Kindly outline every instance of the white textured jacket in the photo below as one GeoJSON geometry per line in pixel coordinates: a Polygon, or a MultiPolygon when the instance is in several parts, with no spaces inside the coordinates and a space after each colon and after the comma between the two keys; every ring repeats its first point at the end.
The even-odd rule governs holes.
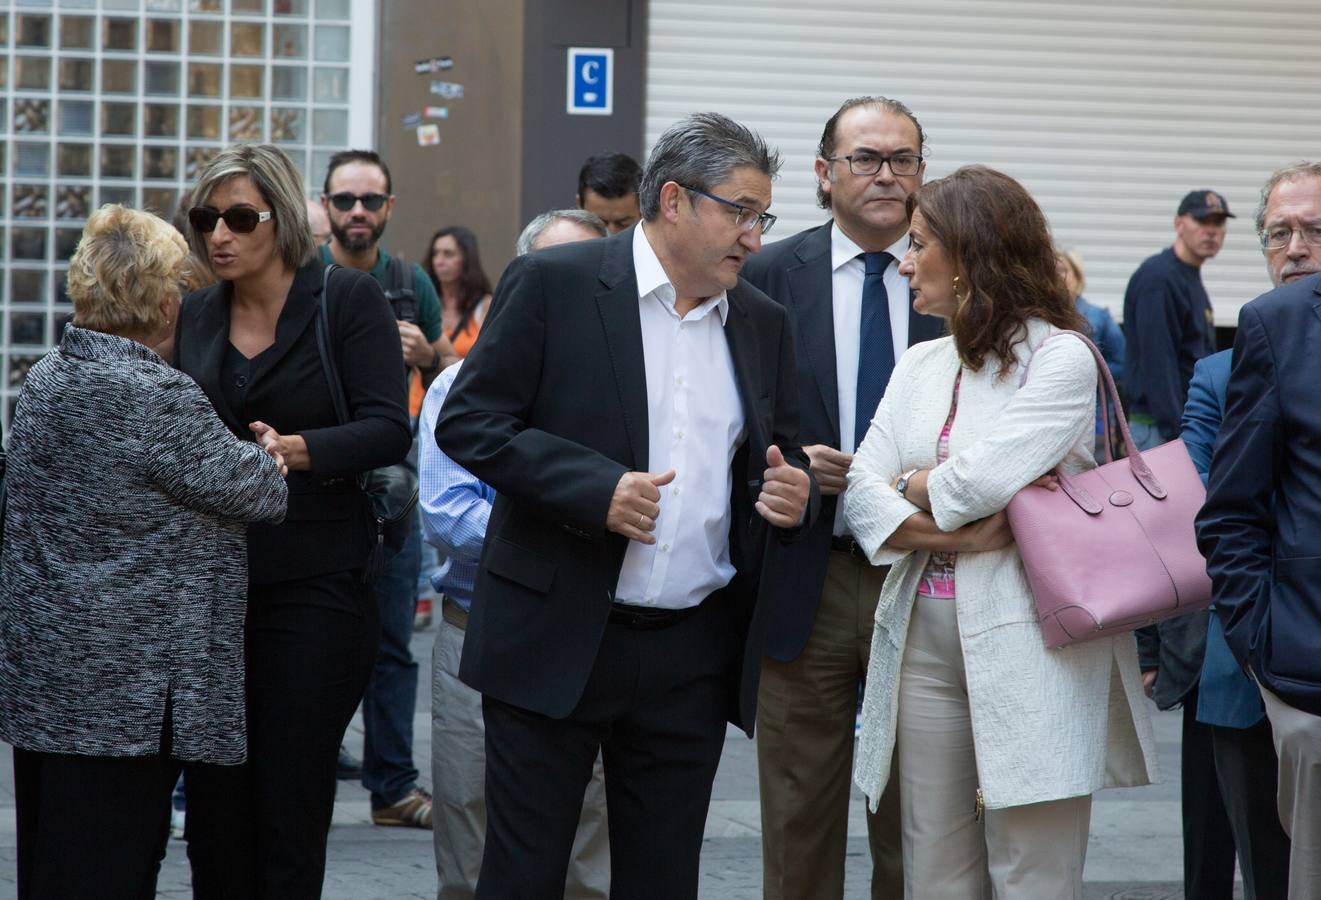
{"type": "MultiPolygon", "coordinates": [[[[1031,592],[1015,545],[998,550],[957,554],[956,599],[980,786],[988,809],[1087,795],[1103,787],[1147,784],[1156,778],[1155,744],[1132,635],[1098,639],[1059,650],[1045,648],[1031,592]]],[[[874,564],[893,564],[877,605],[855,778],[874,806],[887,782],[896,735],[898,681],[916,589],[929,553],[893,549],[884,543],[918,509],[889,486],[896,473],[935,465],[936,444],[949,412],[955,378],[961,366],[951,336],[915,345],[902,356],[849,472],[843,507],[852,533],[874,564]]],[[[1091,352],[1078,340],[1060,336],[1041,349],[1022,385],[1022,366],[1054,329],[1038,320],[1029,324],[1027,340],[1016,345],[1016,369],[999,379],[999,360],[989,357],[980,372],[963,369],[958,409],[949,437],[949,460],[933,469],[927,481],[933,517],[946,532],[1003,510],[1016,492],[1058,464],[1068,474],[1091,468],[1097,370],[1091,352]]]]}

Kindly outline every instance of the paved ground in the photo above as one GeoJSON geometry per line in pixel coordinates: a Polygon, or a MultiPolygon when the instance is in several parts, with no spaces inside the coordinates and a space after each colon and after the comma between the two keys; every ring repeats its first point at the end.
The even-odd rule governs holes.
{"type": "MultiPolygon", "coordinates": [[[[1147,788],[1105,791],[1096,797],[1085,877],[1088,900],[1172,900],[1182,898],[1177,779],[1179,715],[1157,714],[1156,725],[1165,783],[1147,788]]],[[[430,832],[373,827],[368,818],[368,794],[358,785],[341,782],[330,840],[329,859],[324,897],[330,900],[375,900],[379,898],[435,898],[436,883],[430,832]]],[[[761,897],[759,819],[754,746],[741,733],[730,731],[715,785],[702,862],[701,889],[702,900],[754,900],[761,897]]],[[[15,898],[12,768],[8,748],[0,744],[0,900],[15,898]]],[[[415,720],[415,753],[425,781],[429,782],[429,660],[434,628],[416,634],[412,647],[420,664],[421,688],[415,720]]],[[[855,795],[851,813],[846,897],[865,899],[868,871],[862,799],[855,795]]],[[[181,842],[172,842],[160,879],[159,898],[190,898],[187,863],[181,842]]],[[[361,724],[356,720],[346,740],[357,753],[361,747],[361,724]]],[[[77,849],[70,848],[70,864],[77,865],[77,849]]]]}

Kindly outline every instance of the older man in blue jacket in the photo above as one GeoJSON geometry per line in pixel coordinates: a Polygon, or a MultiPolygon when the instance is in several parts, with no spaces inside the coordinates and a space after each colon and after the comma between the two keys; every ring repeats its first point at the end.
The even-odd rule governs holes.
{"type": "Polygon", "coordinates": [[[1238,666],[1249,669],[1259,686],[1279,759],[1277,804],[1280,821],[1290,838],[1287,894],[1293,899],[1321,897],[1321,662],[1314,650],[1321,632],[1321,500],[1321,410],[1314,401],[1316,384],[1321,380],[1321,279],[1314,274],[1321,271],[1321,165],[1304,163],[1276,172],[1266,186],[1257,224],[1275,290],[1250,303],[1242,312],[1231,368],[1223,353],[1200,362],[1196,371],[1184,420],[1184,437],[1200,470],[1210,461],[1208,501],[1198,518],[1198,539],[1214,584],[1217,615],[1210,624],[1198,717],[1215,725],[1216,761],[1228,803],[1237,802],[1246,819],[1234,822],[1245,883],[1255,897],[1286,895],[1280,857],[1285,843],[1271,833],[1256,786],[1266,782],[1270,763],[1251,736],[1260,714],[1238,666]],[[1208,457],[1222,407],[1225,414],[1213,456],[1208,457]]]}

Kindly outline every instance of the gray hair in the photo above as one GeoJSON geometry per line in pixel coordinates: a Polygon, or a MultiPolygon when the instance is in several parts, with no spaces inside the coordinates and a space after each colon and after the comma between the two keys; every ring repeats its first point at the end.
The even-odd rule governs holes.
{"type": "Polygon", "coordinates": [[[1259,237],[1264,235],[1266,210],[1271,193],[1281,182],[1310,177],[1321,178],[1321,163],[1304,161],[1300,161],[1277,170],[1273,172],[1263,187],[1255,216],[1255,228],[1259,237]]]}
{"type": "Polygon", "coordinates": [[[521,256],[532,251],[537,241],[546,230],[559,221],[570,221],[580,226],[596,232],[599,237],[605,237],[608,232],[605,222],[598,216],[586,210],[566,208],[544,212],[534,217],[522,231],[516,242],[516,255],[521,256]]]}
{"type": "MultiPolygon", "coordinates": [[[[271,145],[237,144],[225,149],[215,156],[202,172],[192,193],[191,206],[206,205],[216,187],[229,179],[242,175],[247,176],[271,208],[277,252],[288,269],[297,269],[312,259],[316,249],[311,236],[301,176],[288,156],[278,147],[271,145]]],[[[189,244],[196,258],[210,262],[204,236],[190,226],[187,235],[189,244]]]]}
{"type": "Polygon", "coordinates": [[[708,191],[726,179],[737,168],[752,168],[773,178],[777,176],[781,162],[778,152],[769,148],[764,139],[754,131],[718,113],[696,113],[670,126],[659,138],[649,154],[641,179],[638,195],[640,210],[645,221],[653,221],[659,212],[661,187],[671,181],[692,189],[708,191]]]}

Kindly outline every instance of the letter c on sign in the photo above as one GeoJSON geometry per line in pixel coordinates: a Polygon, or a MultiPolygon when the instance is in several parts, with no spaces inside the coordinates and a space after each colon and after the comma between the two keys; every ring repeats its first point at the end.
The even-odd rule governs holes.
{"type": "Polygon", "coordinates": [[[583,63],[581,70],[582,79],[585,83],[594,84],[600,80],[599,71],[601,63],[597,60],[590,60],[583,63]]]}

